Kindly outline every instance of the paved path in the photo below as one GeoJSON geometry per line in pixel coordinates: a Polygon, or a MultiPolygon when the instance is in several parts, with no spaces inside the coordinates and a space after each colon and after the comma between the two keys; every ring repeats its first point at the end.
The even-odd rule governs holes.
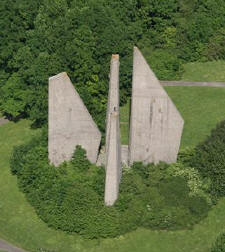
{"type": "Polygon", "coordinates": [[[0,239],[0,251],[3,250],[3,251],[12,252],[27,252],[23,250],[12,245],[5,241],[0,239]]]}
{"type": "Polygon", "coordinates": [[[2,117],[0,117],[0,126],[8,122],[8,120],[2,117]]]}
{"type": "Polygon", "coordinates": [[[225,89],[225,83],[223,82],[194,82],[178,81],[160,81],[160,83],[164,86],[200,86],[205,87],[203,86],[214,87],[224,87],[225,89]]]}

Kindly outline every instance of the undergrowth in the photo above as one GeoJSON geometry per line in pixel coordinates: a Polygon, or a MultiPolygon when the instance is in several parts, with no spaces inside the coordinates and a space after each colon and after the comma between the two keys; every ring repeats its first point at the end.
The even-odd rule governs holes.
{"type": "MultiPolygon", "coordinates": [[[[115,237],[136,229],[138,227],[142,227],[154,229],[174,230],[190,228],[206,216],[211,205],[211,200],[210,195],[206,193],[209,186],[208,180],[204,180],[196,170],[187,166],[185,162],[179,161],[178,163],[170,165],[163,163],[156,165],[151,164],[145,165],[141,163],[136,163],[131,167],[123,170],[122,179],[120,186],[120,191],[118,199],[113,207],[106,207],[104,204],[104,185],[105,171],[104,167],[98,167],[87,160],[85,151],[78,145],[71,161],[62,163],[59,167],[55,167],[49,164],[47,146],[47,134],[45,130],[44,133],[34,139],[29,143],[15,148],[11,158],[11,169],[13,174],[17,175],[20,190],[25,193],[27,199],[35,209],[40,218],[46,222],[50,227],[63,230],[71,233],[75,232],[87,238],[115,237]]],[[[186,159],[184,154],[182,160],[186,159]]],[[[188,152],[187,156],[191,156],[188,152]]]]}

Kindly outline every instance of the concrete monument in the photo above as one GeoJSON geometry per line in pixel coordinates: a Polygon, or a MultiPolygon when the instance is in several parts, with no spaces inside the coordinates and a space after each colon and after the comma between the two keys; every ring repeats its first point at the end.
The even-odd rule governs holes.
{"type": "Polygon", "coordinates": [[[166,92],[163,88],[141,53],[137,47],[134,47],[133,70],[132,93],[130,128],[129,145],[129,163],[131,164],[135,161],[141,161],[145,163],[158,163],[159,161],[163,161],[169,163],[176,161],[181,139],[184,122],[180,114],[166,92]]]}
{"type": "Polygon", "coordinates": [[[101,134],[79,95],[76,91],[67,74],[65,72],[49,78],[49,135],[48,144],[49,158],[50,162],[56,166],[66,160],[70,160],[77,145],[81,145],[87,152],[87,157],[92,163],[96,162],[101,138],[101,134]]]}
{"type": "Polygon", "coordinates": [[[113,205],[116,200],[118,196],[119,190],[119,186],[121,175],[121,154],[120,133],[119,110],[119,55],[113,55],[111,60],[110,77],[109,89],[108,100],[107,112],[106,131],[106,169],[105,192],[105,204],[109,206],[113,205]]]}

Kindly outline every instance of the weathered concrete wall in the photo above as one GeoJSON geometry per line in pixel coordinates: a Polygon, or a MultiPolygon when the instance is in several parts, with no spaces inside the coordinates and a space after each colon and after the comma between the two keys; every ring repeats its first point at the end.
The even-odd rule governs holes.
{"type": "MultiPolygon", "coordinates": [[[[122,167],[123,165],[128,166],[128,145],[121,145],[121,157],[122,167]]],[[[97,162],[98,167],[99,166],[104,165],[105,167],[106,163],[106,157],[105,146],[103,146],[103,147],[100,151],[97,162]]]]}
{"type": "Polygon", "coordinates": [[[121,175],[121,153],[120,134],[119,111],[119,55],[113,55],[111,60],[110,77],[109,91],[108,100],[107,114],[106,131],[106,169],[105,192],[105,204],[109,206],[113,205],[116,200],[118,196],[119,190],[119,186],[121,175]]]}
{"type": "Polygon", "coordinates": [[[81,145],[87,152],[88,159],[92,162],[96,162],[100,142],[101,138],[101,134],[80,97],[66,73],[61,73],[57,75],[49,78],[49,135],[48,144],[49,158],[50,162],[57,166],[65,160],[70,160],[75,149],[76,145],[81,145]]]}
{"type": "Polygon", "coordinates": [[[180,114],[152,71],[139,50],[135,46],[134,50],[133,67],[132,96],[131,115],[130,128],[129,159],[130,165],[135,161],[142,161],[146,163],[164,161],[170,163],[176,161],[180,143],[184,122],[180,114]]]}
{"type": "Polygon", "coordinates": [[[129,164],[128,159],[128,145],[122,145],[121,148],[121,160],[123,165],[128,166],[128,162],[129,164]]]}

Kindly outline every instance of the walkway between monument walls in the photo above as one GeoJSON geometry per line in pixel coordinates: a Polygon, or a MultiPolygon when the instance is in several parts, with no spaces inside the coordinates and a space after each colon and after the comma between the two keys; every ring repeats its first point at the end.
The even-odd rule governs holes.
{"type": "Polygon", "coordinates": [[[194,82],[178,81],[160,81],[161,85],[164,86],[193,86],[210,87],[224,87],[225,89],[225,83],[223,82],[194,82]]]}

